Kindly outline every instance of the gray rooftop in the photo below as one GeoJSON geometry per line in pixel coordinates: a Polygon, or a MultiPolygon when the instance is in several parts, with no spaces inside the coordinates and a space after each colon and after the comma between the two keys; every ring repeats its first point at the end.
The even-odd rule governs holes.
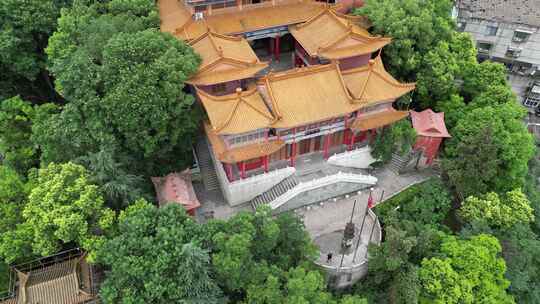
{"type": "Polygon", "coordinates": [[[540,0],[458,0],[457,3],[465,17],[477,18],[501,22],[525,24],[533,26],[540,26],[540,0]]]}

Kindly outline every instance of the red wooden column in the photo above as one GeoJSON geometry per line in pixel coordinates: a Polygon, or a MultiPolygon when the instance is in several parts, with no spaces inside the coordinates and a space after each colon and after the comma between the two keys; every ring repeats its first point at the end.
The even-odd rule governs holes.
{"type": "Polygon", "coordinates": [[[328,156],[329,149],[330,135],[332,134],[326,134],[324,140],[324,151],[323,153],[324,159],[327,159],[329,155],[328,156]]]}
{"type": "Polygon", "coordinates": [[[295,139],[296,132],[296,128],[293,128],[293,142],[291,145],[291,150],[290,165],[293,167],[295,167],[295,163],[296,149],[296,137],[295,139]]]}
{"type": "Polygon", "coordinates": [[[228,163],[226,163],[225,166],[226,171],[227,175],[228,178],[230,182],[233,182],[234,181],[234,177],[232,169],[232,165],[228,163]]]}
{"type": "Polygon", "coordinates": [[[348,124],[347,115],[344,116],[344,121],[343,140],[343,144],[348,144],[348,134],[349,136],[348,124]]]}
{"type": "Polygon", "coordinates": [[[353,147],[355,140],[355,132],[351,130],[351,136],[350,141],[348,146],[348,150],[351,151],[353,147]]]}
{"type": "Polygon", "coordinates": [[[269,155],[265,155],[267,156],[264,156],[263,162],[264,166],[264,171],[267,172],[268,172],[269,168],[269,155]]]}
{"type": "Polygon", "coordinates": [[[246,177],[246,172],[245,161],[241,161],[239,164],[241,173],[241,179],[245,179],[246,177]]]}
{"type": "Polygon", "coordinates": [[[276,36],[274,42],[275,40],[274,51],[275,55],[275,59],[278,63],[280,60],[279,55],[280,57],[280,36],[276,36]]]}

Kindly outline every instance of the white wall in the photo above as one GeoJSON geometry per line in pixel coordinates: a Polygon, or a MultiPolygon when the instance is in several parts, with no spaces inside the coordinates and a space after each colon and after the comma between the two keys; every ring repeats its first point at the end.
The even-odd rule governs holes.
{"type": "Polygon", "coordinates": [[[348,151],[330,156],[328,159],[328,163],[334,165],[343,167],[347,167],[364,169],[369,168],[370,165],[377,160],[372,157],[371,153],[371,149],[368,145],[351,151],[348,151]]]}
{"type": "Polygon", "coordinates": [[[229,182],[221,162],[216,159],[211,148],[209,150],[212,160],[214,163],[220,187],[225,198],[229,205],[234,206],[247,202],[268,190],[286,178],[294,174],[297,170],[293,167],[288,167],[272,171],[244,179],[229,182]]]}

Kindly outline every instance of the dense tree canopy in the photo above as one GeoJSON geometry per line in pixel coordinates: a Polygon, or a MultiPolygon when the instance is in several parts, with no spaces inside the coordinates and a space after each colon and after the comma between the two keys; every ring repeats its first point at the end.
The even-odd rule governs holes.
{"type": "Polygon", "coordinates": [[[515,189],[500,197],[497,193],[492,192],[480,197],[469,196],[464,202],[461,207],[460,214],[468,221],[484,221],[492,227],[504,228],[508,228],[518,223],[530,223],[534,218],[533,211],[527,198],[520,189],[515,189]]]}
{"type": "MultiPolygon", "coordinates": [[[[192,108],[194,97],[183,92],[183,82],[197,70],[200,59],[186,44],[170,35],[155,30],[155,8],[144,6],[127,9],[122,1],[113,1],[103,8],[96,4],[89,6],[76,2],[70,10],[65,10],[59,20],[58,30],[52,35],[47,51],[51,64],[50,68],[56,78],[56,87],[69,102],[57,113],[51,115],[45,120],[52,130],[36,134],[36,141],[43,151],[42,160],[60,162],[72,160],[89,152],[98,152],[104,147],[113,147],[122,163],[129,164],[130,173],[158,174],[188,166],[191,160],[191,142],[197,128],[199,115],[192,108]],[[133,15],[145,15],[138,19],[133,15]]],[[[153,2],[143,0],[141,4],[153,2]]]]}
{"type": "Polygon", "coordinates": [[[510,282],[503,277],[506,269],[504,260],[500,257],[501,247],[498,240],[494,237],[487,235],[479,235],[467,240],[461,240],[452,236],[447,237],[441,245],[441,256],[423,260],[419,272],[419,276],[422,288],[420,303],[514,303],[513,299],[506,291],[510,282]]]}
{"type": "Polygon", "coordinates": [[[447,143],[446,150],[448,161],[444,164],[453,185],[465,196],[481,194],[491,191],[504,192],[523,186],[525,177],[527,173],[527,165],[534,152],[534,146],[532,137],[526,129],[521,120],[524,114],[524,110],[514,103],[507,103],[497,107],[489,106],[475,109],[466,113],[453,130],[452,137],[447,143]]]}
{"type": "Polygon", "coordinates": [[[98,255],[100,262],[111,267],[106,280],[102,285],[101,294],[105,303],[217,303],[222,294],[217,285],[211,277],[211,272],[208,252],[202,249],[196,244],[191,243],[191,238],[193,231],[198,229],[196,223],[187,215],[181,206],[174,204],[158,209],[142,200],[129,207],[120,215],[117,235],[113,238],[107,240],[98,255]]]}
{"type": "Polygon", "coordinates": [[[31,234],[33,252],[44,256],[52,254],[63,248],[64,244],[74,243],[88,250],[96,250],[104,238],[100,235],[112,226],[114,219],[114,213],[103,206],[103,198],[97,186],[90,184],[88,180],[88,173],[84,167],[72,163],[60,164],[51,163],[47,167],[40,169],[34,181],[35,185],[28,196],[28,202],[23,210],[24,224],[31,234]]]}
{"type": "Polygon", "coordinates": [[[34,102],[53,101],[59,99],[54,89],[48,72],[45,68],[46,58],[44,51],[47,45],[48,39],[55,29],[61,8],[69,6],[72,0],[30,0],[26,1],[10,0],[2,0],[0,4],[0,49],[0,69],[2,73],[0,77],[0,100],[6,99],[19,94],[24,98],[34,102]]]}
{"type": "Polygon", "coordinates": [[[34,108],[28,103],[17,96],[0,102],[0,153],[3,157],[3,164],[17,171],[19,175],[26,176],[28,169],[38,166],[38,157],[36,149],[31,140],[32,128],[32,122],[34,114],[34,108]]]}

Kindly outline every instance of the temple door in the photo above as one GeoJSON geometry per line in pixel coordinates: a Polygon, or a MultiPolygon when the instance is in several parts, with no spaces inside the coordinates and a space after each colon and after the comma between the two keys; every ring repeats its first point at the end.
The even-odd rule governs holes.
{"type": "Polygon", "coordinates": [[[321,144],[322,140],[322,136],[319,136],[313,139],[314,141],[314,151],[320,151],[322,146],[321,144]]]}

